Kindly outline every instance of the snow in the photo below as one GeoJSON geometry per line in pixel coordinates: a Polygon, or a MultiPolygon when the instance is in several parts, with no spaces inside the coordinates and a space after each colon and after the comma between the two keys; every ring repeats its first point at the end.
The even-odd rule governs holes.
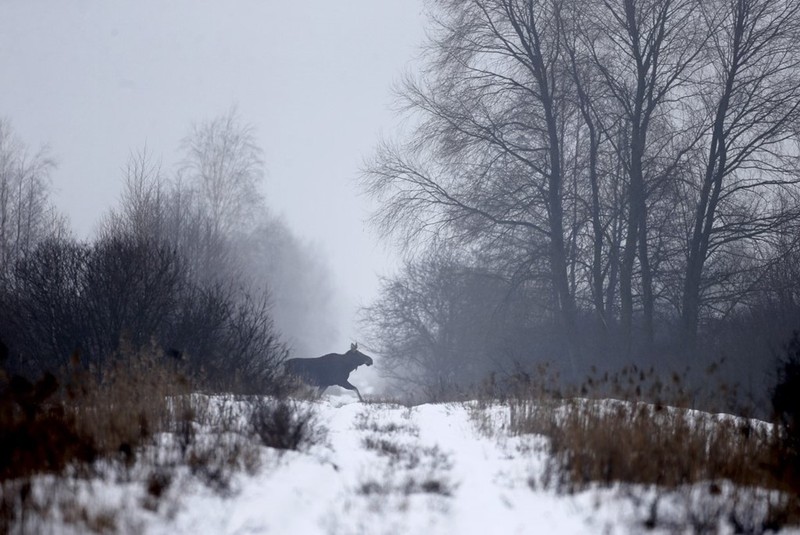
{"type": "MultiPolygon", "coordinates": [[[[656,501],[654,489],[621,485],[611,488],[593,488],[572,494],[559,492],[547,483],[547,441],[541,436],[511,436],[503,432],[504,408],[490,406],[493,433],[482,432],[470,404],[430,404],[408,407],[393,404],[359,403],[345,395],[312,402],[318,413],[318,421],[327,431],[324,440],[299,451],[279,451],[260,446],[261,464],[253,473],[237,472],[228,493],[215,492],[186,473],[153,508],[143,507],[145,493],[141,485],[94,481],[79,493],[97,511],[118,509],[117,525],[120,532],[199,535],[296,534],[529,534],[621,534],[645,532],[644,523],[655,501],[661,519],[675,518],[651,533],[692,532],[680,523],[689,505],[683,501],[701,499],[693,492],[666,494],[656,501]]],[[[53,518],[41,533],[68,533],[74,530],[53,518]]],[[[731,526],[717,524],[714,532],[733,533],[731,526]]],[[[724,498],[713,507],[726,507],[724,498]]]]}

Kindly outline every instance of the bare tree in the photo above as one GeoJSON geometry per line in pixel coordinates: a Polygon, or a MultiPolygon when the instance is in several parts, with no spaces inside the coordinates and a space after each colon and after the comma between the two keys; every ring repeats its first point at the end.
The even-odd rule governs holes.
{"type": "MultiPolygon", "coordinates": [[[[702,325],[705,350],[733,348],[746,334],[726,338],[724,333],[770,331],[758,338],[779,346],[788,324],[796,324],[796,270],[790,268],[798,256],[797,223],[800,218],[800,53],[800,0],[471,0],[431,2],[434,24],[421,76],[407,80],[399,92],[412,126],[396,141],[383,143],[365,171],[365,189],[382,203],[373,220],[414,254],[441,247],[504,282],[493,291],[531,292],[531,306],[519,309],[532,332],[541,333],[550,320],[541,310],[549,310],[570,343],[549,352],[557,358],[575,351],[579,338],[606,362],[635,359],[691,356],[702,325]]],[[[416,369],[445,361],[458,340],[436,341],[447,314],[422,315],[424,299],[438,294],[434,266],[420,264],[387,282],[373,311],[375,332],[383,334],[386,346],[416,369]],[[424,290],[411,291],[421,281],[432,285],[424,290]]],[[[541,340],[533,340],[520,361],[534,362],[541,340]]],[[[488,337],[511,326],[482,324],[488,337]]],[[[736,360],[738,367],[753,357],[752,350],[736,360]]]]}
{"type": "Polygon", "coordinates": [[[800,2],[793,0],[721,0],[702,4],[709,31],[713,36],[707,50],[707,59],[713,68],[705,79],[703,103],[711,120],[703,141],[703,169],[697,174],[702,178],[694,182],[696,210],[688,241],[689,247],[683,290],[682,319],[685,342],[690,349],[694,346],[704,291],[714,286],[715,278],[706,273],[709,260],[724,261],[735,242],[749,242],[747,257],[767,245],[769,235],[799,215],[797,182],[799,178],[797,136],[800,112],[800,2]],[[781,202],[781,198],[792,199],[790,203],[781,202]]]}
{"type": "MultiPolygon", "coordinates": [[[[587,264],[589,297],[602,333],[607,336],[614,321],[613,309],[615,300],[623,210],[621,200],[622,173],[619,166],[622,160],[614,150],[610,137],[616,135],[613,130],[614,116],[608,112],[615,104],[612,94],[607,90],[603,78],[594,67],[591,45],[597,40],[598,27],[591,19],[591,12],[574,5],[569,16],[564,17],[566,36],[564,43],[568,71],[573,81],[573,97],[577,109],[573,173],[577,181],[582,177],[587,183],[576,195],[575,207],[583,206],[588,220],[585,252],[576,254],[573,262],[587,264]]],[[[573,232],[577,234],[581,227],[573,223],[573,232]]]]}
{"type": "Polygon", "coordinates": [[[503,356],[492,350],[490,321],[502,301],[504,282],[496,277],[487,277],[451,258],[434,253],[404,265],[401,274],[392,280],[384,280],[380,292],[380,298],[371,306],[362,310],[362,318],[368,325],[375,347],[382,355],[382,375],[391,381],[393,385],[407,391],[409,386],[426,389],[461,388],[479,383],[489,371],[503,356]]]}
{"type": "MultiPolygon", "coordinates": [[[[426,232],[465,244],[515,243],[519,250],[547,259],[548,269],[543,275],[550,284],[555,315],[559,318],[571,358],[575,356],[575,295],[569,281],[565,213],[565,125],[571,121],[570,79],[563,68],[563,1],[486,0],[469,2],[441,1],[435,3],[441,16],[436,19],[437,28],[428,50],[430,63],[421,80],[409,79],[400,92],[407,108],[421,118],[407,145],[384,144],[373,162],[367,166],[365,177],[367,191],[384,202],[376,221],[384,231],[414,238],[426,232]]],[[[521,271],[533,262],[522,256],[517,263],[521,271]]]]}
{"type": "Polygon", "coordinates": [[[168,197],[167,182],[162,171],[160,162],[156,161],[145,146],[142,150],[130,155],[124,171],[124,183],[118,211],[113,210],[104,218],[102,231],[112,233],[116,232],[153,239],[164,239],[168,197]]]}
{"type": "Polygon", "coordinates": [[[262,206],[262,197],[259,190],[263,176],[263,152],[256,143],[253,127],[242,123],[234,107],[227,114],[196,125],[183,141],[184,158],[181,175],[187,185],[194,190],[203,211],[208,216],[212,232],[217,235],[229,236],[243,225],[252,223],[253,216],[262,206]]]}
{"type": "MultiPolygon", "coordinates": [[[[624,135],[612,135],[608,138],[616,143],[627,178],[627,217],[620,272],[621,321],[624,336],[630,344],[632,333],[634,274],[635,263],[638,258],[645,334],[647,340],[652,342],[654,334],[653,315],[654,309],[653,274],[649,249],[648,205],[654,181],[669,179],[671,167],[679,164],[681,158],[692,146],[694,139],[690,132],[688,141],[676,147],[676,131],[674,126],[660,128],[664,136],[653,137],[656,121],[664,122],[681,116],[681,95],[689,91],[686,84],[700,69],[699,57],[708,36],[700,24],[698,3],[694,0],[617,0],[590,3],[591,19],[597,26],[591,34],[592,39],[587,45],[595,66],[616,103],[617,120],[606,122],[624,135]]],[[[678,125],[678,134],[684,130],[678,125]]]]}
{"type": "Polygon", "coordinates": [[[284,336],[298,352],[328,343],[335,335],[332,290],[326,267],[312,247],[304,243],[279,219],[271,216],[262,197],[246,193],[261,185],[253,180],[264,172],[254,167],[250,171],[250,181],[240,182],[240,177],[221,174],[215,177],[222,191],[230,195],[229,203],[243,203],[230,214],[225,214],[226,222],[222,224],[216,220],[200,176],[192,174],[186,166],[190,155],[207,167],[225,168],[209,160],[233,158],[250,161],[253,166],[261,164],[251,126],[244,126],[232,113],[195,128],[187,140],[192,140],[193,146],[205,150],[185,155],[187,159],[174,177],[166,177],[156,159],[145,149],[131,155],[125,170],[125,183],[119,204],[106,218],[104,229],[109,236],[125,235],[165,244],[177,251],[191,279],[210,287],[219,287],[226,299],[238,296],[237,306],[269,301],[269,313],[284,336]],[[237,145],[232,152],[224,148],[232,137],[248,137],[247,146],[237,145]]]}
{"type": "Polygon", "coordinates": [[[32,250],[37,244],[50,235],[64,233],[66,228],[65,220],[54,210],[49,198],[50,192],[49,175],[55,164],[45,147],[31,156],[26,146],[14,135],[10,124],[6,119],[0,119],[0,272],[5,272],[11,268],[17,260],[32,250]]]}

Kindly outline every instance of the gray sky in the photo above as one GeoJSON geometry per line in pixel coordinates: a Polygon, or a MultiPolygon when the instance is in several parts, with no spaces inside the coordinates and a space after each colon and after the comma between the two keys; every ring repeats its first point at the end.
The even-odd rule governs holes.
{"type": "Polygon", "coordinates": [[[58,204],[80,237],[89,236],[102,213],[118,199],[122,181],[122,168],[131,152],[143,148],[162,158],[165,171],[172,171],[180,140],[192,123],[218,116],[235,104],[243,120],[254,125],[266,156],[267,178],[265,189],[268,204],[301,237],[314,243],[325,254],[342,301],[341,346],[358,336],[351,322],[357,305],[369,302],[377,290],[377,275],[390,269],[393,256],[364,224],[370,207],[355,183],[363,158],[369,155],[380,134],[389,134],[398,120],[391,111],[391,85],[412,63],[423,37],[422,0],[311,0],[299,3],[282,0],[173,0],[57,1],[3,0],[0,4],[0,115],[10,118],[14,130],[30,148],[48,144],[59,165],[52,177],[58,204]]]}

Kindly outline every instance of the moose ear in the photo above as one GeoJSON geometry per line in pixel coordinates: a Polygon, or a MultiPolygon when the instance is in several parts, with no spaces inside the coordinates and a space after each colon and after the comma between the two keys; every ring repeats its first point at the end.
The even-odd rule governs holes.
{"type": "Polygon", "coordinates": [[[351,343],[351,347],[350,350],[353,351],[357,350],[357,342],[355,343],[351,343]]]}

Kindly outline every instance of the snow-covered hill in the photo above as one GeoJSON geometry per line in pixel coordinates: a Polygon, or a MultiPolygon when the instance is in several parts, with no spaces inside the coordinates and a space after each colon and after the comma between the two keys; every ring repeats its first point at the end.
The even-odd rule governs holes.
{"type": "MultiPolygon", "coordinates": [[[[79,524],[52,518],[41,528],[44,533],[84,532],[88,525],[103,531],[102,512],[113,515],[117,532],[129,533],[212,535],[233,534],[509,534],[690,533],[695,532],[734,533],[726,512],[731,505],[731,494],[724,488],[710,497],[705,484],[673,492],[620,484],[612,488],[593,487],[577,493],[558,492],[551,481],[546,439],[537,435],[511,436],[504,432],[505,411],[501,406],[478,409],[469,404],[429,404],[412,407],[389,404],[362,404],[345,397],[327,397],[312,403],[318,412],[318,424],[328,430],[320,442],[299,451],[282,452],[259,446],[260,466],[254,473],[237,472],[229,492],[220,493],[187,476],[170,486],[155,504],[148,505],[147,493],[141,484],[95,480],[92,484],[74,483],[75,497],[85,503],[93,522],[79,524]],[[647,529],[656,515],[655,529],[647,529]],[[494,431],[486,433],[487,421],[494,431]]],[[[753,490],[753,515],[763,514],[763,492],[753,490]]]]}

